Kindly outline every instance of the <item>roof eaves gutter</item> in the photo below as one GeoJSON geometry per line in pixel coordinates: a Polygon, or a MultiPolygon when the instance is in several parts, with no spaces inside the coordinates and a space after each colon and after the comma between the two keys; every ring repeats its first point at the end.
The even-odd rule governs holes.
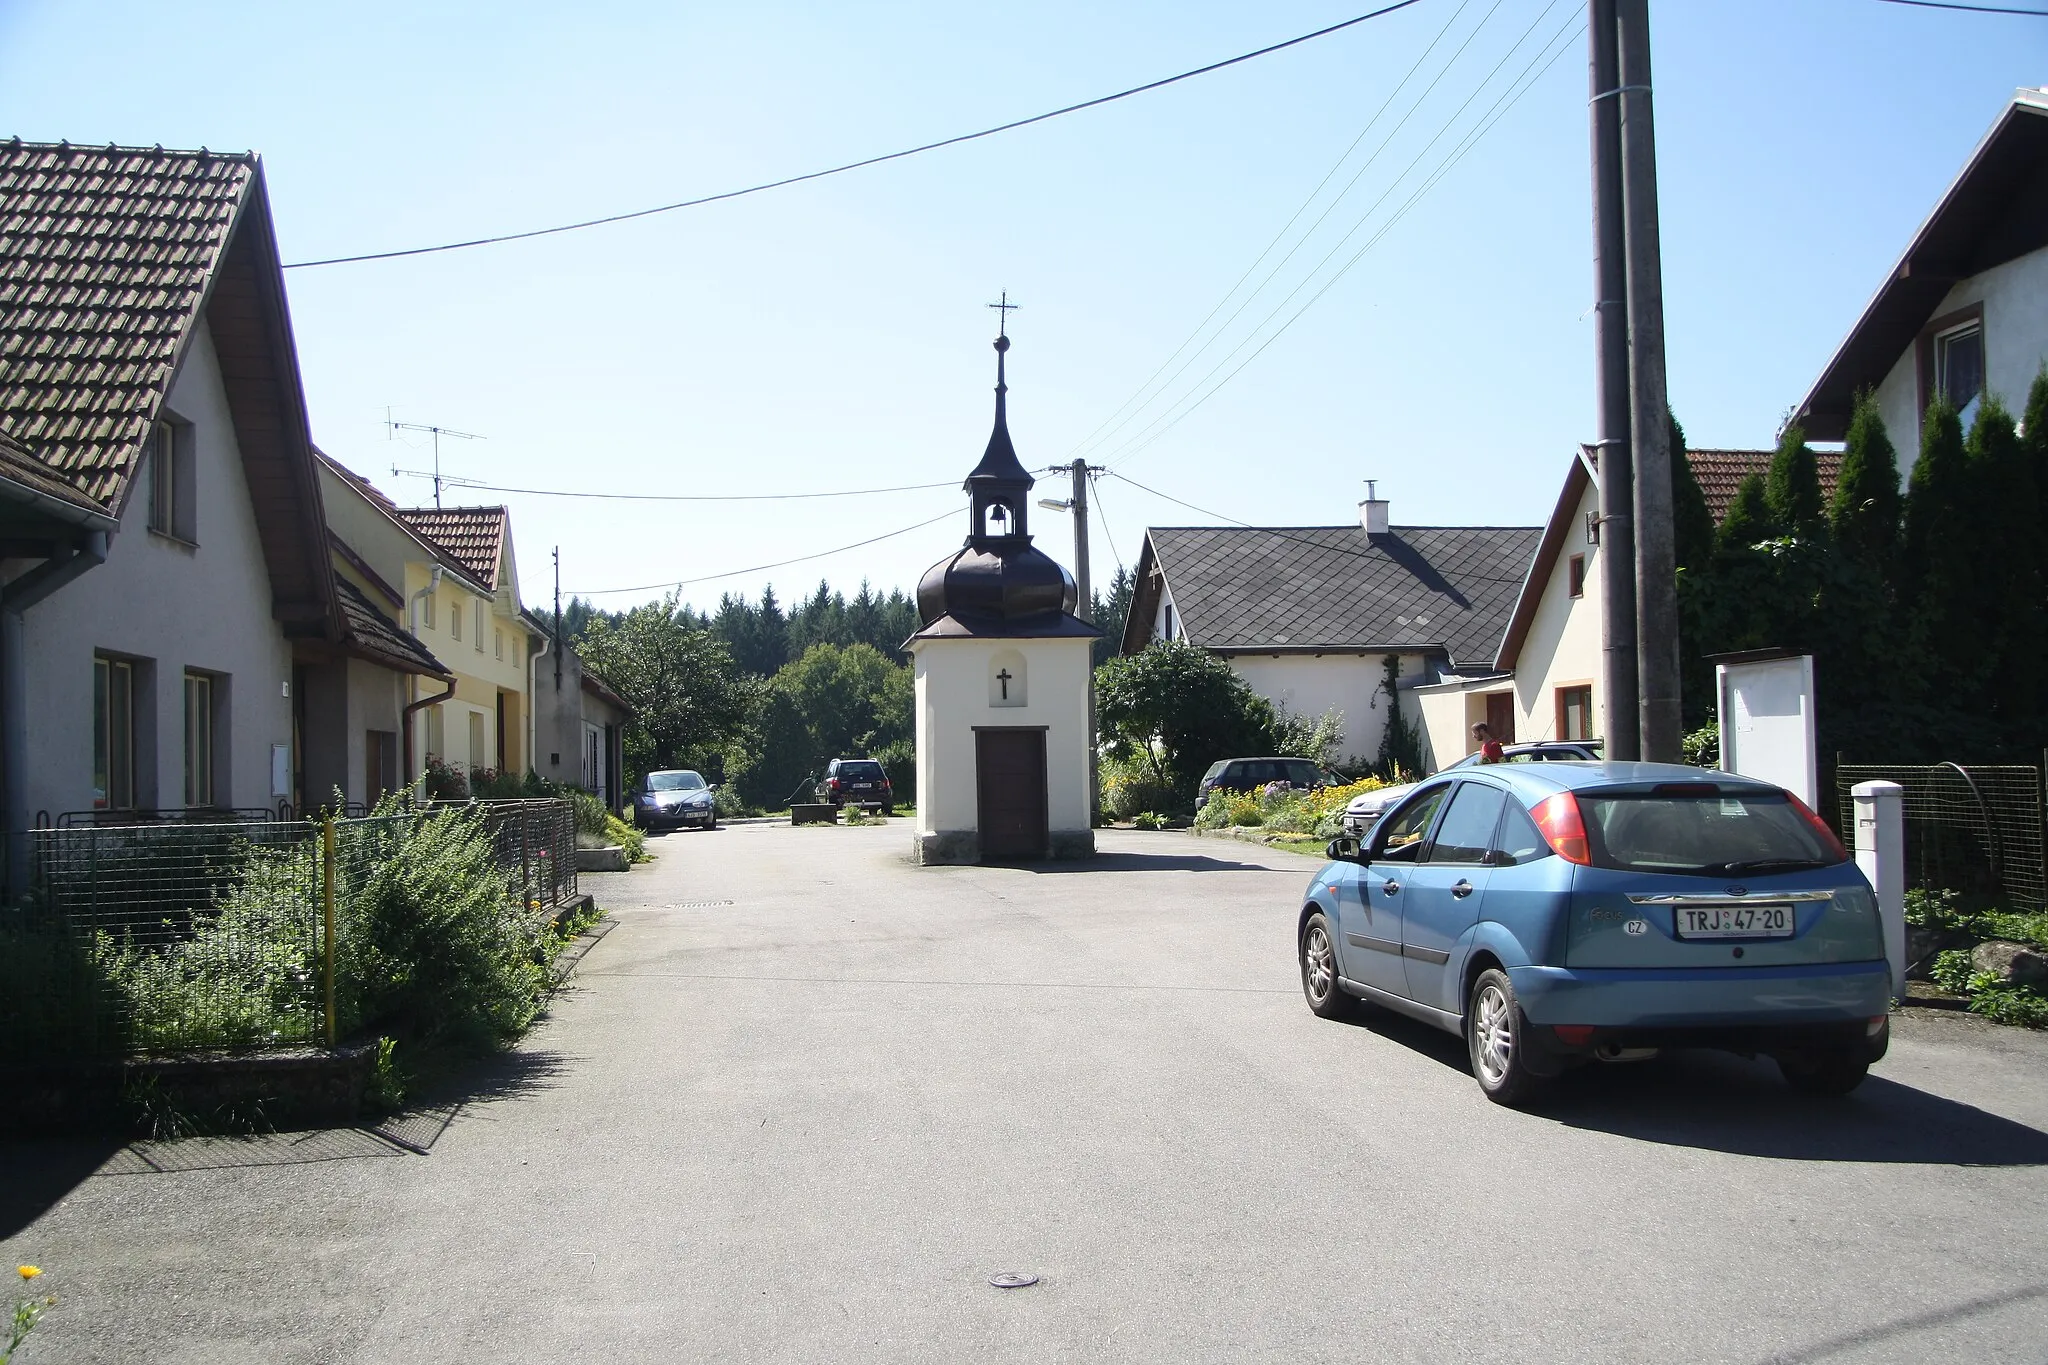
{"type": "Polygon", "coordinates": [[[30,506],[68,524],[90,531],[110,534],[118,529],[119,519],[107,512],[90,509],[0,473],[0,497],[30,506]]]}
{"type": "Polygon", "coordinates": [[[1449,657],[1449,647],[1441,642],[1392,644],[1350,643],[1301,645],[1289,644],[1200,645],[1209,652],[1223,656],[1275,656],[1422,654],[1442,654],[1449,657]]]}

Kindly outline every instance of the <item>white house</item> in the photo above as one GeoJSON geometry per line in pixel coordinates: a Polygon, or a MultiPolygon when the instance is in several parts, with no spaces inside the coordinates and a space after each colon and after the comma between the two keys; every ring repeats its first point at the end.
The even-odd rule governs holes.
{"type": "Polygon", "coordinates": [[[1225,659],[1260,696],[1294,714],[1315,718],[1335,708],[1344,714],[1342,753],[1354,764],[1370,763],[1378,754],[1388,718],[1387,666],[1393,659],[1402,692],[1450,673],[1489,668],[1540,534],[1536,527],[1423,527],[1390,525],[1388,501],[1374,497],[1360,503],[1358,523],[1336,527],[1149,527],[1139,558],[1121,651],[1134,654],[1155,640],[1183,638],[1225,659]]]}
{"type": "Polygon", "coordinates": [[[346,714],[310,712],[295,679],[340,660],[358,660],[386,678],[436,666],[347,608],[328,559],[317,478],[261,165],[255,156],[14,141],[0,143],[0,436],[0,748],[8,845],[31,824],[303,803],[309,789],[303,763],[318,729],[350,723],[346,714]]]}
{"type": "Polygon", "coordinates": [[[1985,392],[1998,395],[2017,414],[2048,353],[2048,89],[2019,89],[1904,251],[1795,413],[1811,440],[1843,440],[1857,392],[1872,388],[1905,475],[1918,457],[1921,419],[1930,396],[1944,390],[1963,412],[1965,430],[1985,392]]]}

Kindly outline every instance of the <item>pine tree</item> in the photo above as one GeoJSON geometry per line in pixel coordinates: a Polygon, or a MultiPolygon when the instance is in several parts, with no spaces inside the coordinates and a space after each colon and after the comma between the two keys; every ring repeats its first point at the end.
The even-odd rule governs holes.
{"type": "Polygon", "coordinates": [[[1765,481],[1765,501],[1773,523],[1782,533],[1811,539],[1819,536],[1825,527],[1823,496],[1814,452],[1806,445],[1804,428],[1795,423],[1785,428],[1765,481]]]}
{"type": "Polygon", "coordinates": [[[1966,458],[1979,530],[1975,556],[1983,648],[1987,657],[1985,714],[1996,723],[2001,742],[2027,756],[2040,748],[2039,692],[2048,662],[2048,637],[2044,637],[2042,556],[2039,551],[2039,496],[2029,452],[2024,448],[2011,415],[1996,395],[1986,394],[1967,439],[1966,458]]]}
{"type": "Polygon", "coordinates": [[[1670,441],[1672,456],[1672,490],[1675,560],[1680,569],[1701,573],[1710,566],[1716,543],[1716,529],[1711,510],[1690,463],[1683,429],[1674,415],[1670,420],[1670,441]]]}
{"type": "Polygon", "coordinates": [[[1896,455],[1872,393],[1867,390],[1857,396],[1848,430],[1844,456],[1828,518],[1835,544],[1854,560],[1888,574],[1894,564],[1900,531],[1901,495],[1896,455]]]}
{"type": "MultiPolygon", "coordinates": [[[[1900,578],[1901,600],[1918,626],[1931,596],[1934,615],[1945,621],[1948,615],[1942,599],[1957,587],[1957,557],[1976,553],[1969,514],[1968,477],[1962,432],[1956,408],[1938,393],[1930,401],[1923,422],[1920,453],[1912,469],[1901,520],[1900,578]]],[[[1970,576],[1964,568],[1960,581],[1966,584],[1970,576]]]]}
{"type": "Polygon", "coordinates": [[[1764,478],[1761,474],[1752,472],[1740,482],[1716,536],[1717,550],[1722,553],[1746,550],[1758,542],[1773,538],[1779,534],[1767,504],[1764,478]]]}

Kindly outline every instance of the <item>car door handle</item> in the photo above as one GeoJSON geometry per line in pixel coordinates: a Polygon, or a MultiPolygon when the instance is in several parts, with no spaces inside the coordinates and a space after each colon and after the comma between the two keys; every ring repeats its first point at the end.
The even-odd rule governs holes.
{"type": "Polygon", "coordinates": [[[1399,893],[1401,886],[1397,881],[1389,880],[1383,883],[1381,887],[1383,894],[1390,897],[1399,893]]]}
{"type": "Polygon", "coordinates": [[[1450,888],[1454,898],[1462,899],[1471,894],[1474,888],[1468,880],[1461,879],[1450,888]]]}

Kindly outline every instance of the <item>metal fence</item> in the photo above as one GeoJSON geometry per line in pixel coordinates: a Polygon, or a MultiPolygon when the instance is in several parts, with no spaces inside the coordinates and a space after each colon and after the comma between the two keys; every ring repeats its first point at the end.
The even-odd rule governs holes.
{"type": "MultiPolygon", "coordinates": [[[[457,806],[426,804],[397,814],[320,822],[268,820],[59,825],[30,831],[33,891],[23,907],[0,915],[0,1053],[78,1058],[324,1043],[356,1023],[336,1001],[335,966],[352,897],[365,890],[425,817],[457,806]]],[[[560,907],[577,895],[574,809],[566,799],[476,803],[507,888],[507,915],[535,915],[560,907]]]]}
{"type": "Polygon", "coordinates": [[[1852,787],[1865,781],[1886,780],[1902,785],[1908,877],[1915,887],[1946,888],[1995,899],[2015,909],[2048,907],[2048,877],[2044,877],[2043,769],[2028,765],[1941,765],[1837,765],[1836,779],[1844,829],[1854,829],[1852,787]]]}

